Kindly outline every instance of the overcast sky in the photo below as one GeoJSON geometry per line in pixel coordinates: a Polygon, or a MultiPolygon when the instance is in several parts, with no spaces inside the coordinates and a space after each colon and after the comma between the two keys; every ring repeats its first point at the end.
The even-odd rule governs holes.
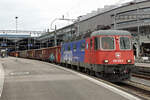
{"type": "MultiPolygon", "coordinates": [[[[60,18],[63,14],[65,17],[66,18],[72,18],[74,19],[78,17],[78,16],[85,15],[85,14],[97,9],[97,8],[101,8],[105,6],[103,5],[110,5],[115,4],[120,2],[118,1],[132,1],[130,0],[0,0],[0,30],[6,29],[7,30],[12,29],[10,30],[15,29],[15,16],[18,16],[18,29],[21,30],[29,30],[38,31],[36,30],[42,31],[50,27],[50,23],[56,18],[60,18]]],[[[66,21],[57,21],[53,24],[55,24],[60,27],[61,26],[63,26],[70,23],[66,21]]]]}

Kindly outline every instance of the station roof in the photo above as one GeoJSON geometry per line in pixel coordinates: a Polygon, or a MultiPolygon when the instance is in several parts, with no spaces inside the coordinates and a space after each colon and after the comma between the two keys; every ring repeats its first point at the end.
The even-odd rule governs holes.
{"type": "Polygon", "coordinates": [[[127,31],[119,30],[98,30],[100,31],[96,31],[91,34],[91,36],[104,35],[131,35],[131,33],[127,31]]]}

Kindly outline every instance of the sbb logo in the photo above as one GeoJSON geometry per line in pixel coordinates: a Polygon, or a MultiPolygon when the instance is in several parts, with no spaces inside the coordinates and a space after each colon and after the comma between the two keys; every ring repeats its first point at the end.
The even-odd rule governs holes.
{"type": "Polygon", "coordinates": [[[120,52],[116,52],[115,55],[115,56],[117,59],[121,58],[121,53],[120,52]]]}

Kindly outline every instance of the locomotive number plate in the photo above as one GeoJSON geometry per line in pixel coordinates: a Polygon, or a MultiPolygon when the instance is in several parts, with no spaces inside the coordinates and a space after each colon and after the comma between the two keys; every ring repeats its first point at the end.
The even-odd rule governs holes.
{"type": "Polygon", "coordinates": [[[123,60],[114,59],[113,62],[116,63],[123,63],[123,60]]]}

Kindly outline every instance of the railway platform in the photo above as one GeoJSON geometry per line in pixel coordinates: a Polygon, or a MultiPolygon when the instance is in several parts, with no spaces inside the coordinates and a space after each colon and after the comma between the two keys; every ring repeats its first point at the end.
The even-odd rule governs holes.
{"type": "Polygon", "coordinates": [[[3,100],[140,100],[140,98],[118,89],[114,87],[102,82],[95,79],[71,70],[69,69],[48,63],[39,61],[26,59],[9,57],[8,58],[0,59],[0,62],[3,64],[4,72],[5,79],[3,87],[2,95],[0,99],[3,100]]]}
{"type": "Polygon", "coordinates": [[[150,63],[135,63],[135,66],[144,67],[150,68],[150,63]]]}

